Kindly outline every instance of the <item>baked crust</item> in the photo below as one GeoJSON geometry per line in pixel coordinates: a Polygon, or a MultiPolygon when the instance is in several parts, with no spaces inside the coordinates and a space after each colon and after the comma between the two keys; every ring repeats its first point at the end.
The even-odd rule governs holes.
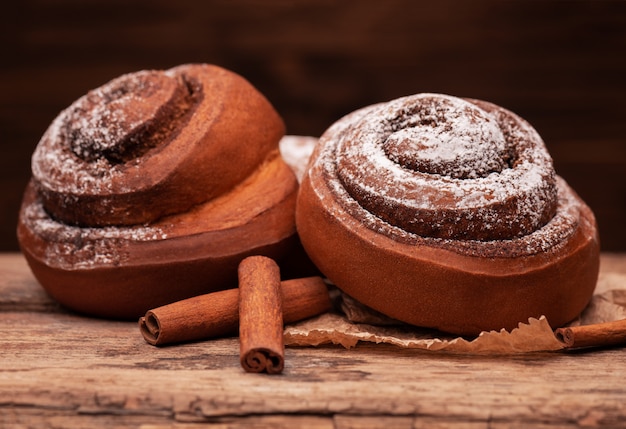
{"type": "Polygon", "coordinates": [[[262,254],[279,260],[296,259],[301,248],[296,234],[294,213],[298,184],[295,176],[279,155],[278,144],[284,130],[284,124],[269,102],[241,77],[218,67],[206,65],[186,65],[162,72],[152,71],[123,76],[84,97],[61,114],[46,133],[33,156],[33,177],[24,195],[18,223],[18,240],[34,274],[45,290],[66,307],[86,314],[134,320],[149,309],[188,297],[236,286],[236,266],[246,256],[262,254]],[[139,105],[148,113],[134,113],[139,119],[120,125],[116,115],[139,105]],[[193,101],[175,94],[180,88],[169,88],[187,80],[195,84],[193,101]],[[99,113],[106,97],[108,111],[99,113]],[[168,106],[173,103],[187,103],[183,108],[168,106]],[[140,94],[130,93],[144,84],[140,94]],[[117,101],[126,105],[110,107],[117,101]]]}
{"type": "Polygon", "coordinates": [[[285,130],[283,121],[268,101],[248,82],[237,74],[216,66],[203,64],[189,64],[162,71],[142,71],[121,76],[83,96],[58,115],[40,141],[32,157],[33,180],[47,210],[54,218],[69,224],[92,226],[129,225],[151,222],[166,215],[181,212],[225,193],[249,175],[274,151],[285,130]]]}
{"type": "MultiPolygon", "coordinates": [[[[448,109],[451,97],[432,94],[422,94],[363,109],[340,120],[323,135],[313,155],[299,193],[296,215],[297,229],[307,253],[322,272],[343,291],[377,311],[408,323],[463,335],[474,335],[484,330],[512,329],[529,318],[545,315],[553,326],[559,326],[575,318],[589,301],[596,284],[599,266],[599,243],[596,222],[592,212],[567,184],[553,172],[551,161],[541,140],[525,121],[515,118],[516,127],[524,127],[524,133],[510,130],[503,134],[517,136],[525,134],[539,140],[530,143],[516,138],[505,138],[504,153],[511,157],[499,171],[491,170],[478,177],[453,177],[447,174],[418,171],[394,161],[382,161],[378,153],[395,130],[375,141],[367,149],[359,148],[370,129],[391,129],[388,125],[377,127],[391,117],[424,115],[416,106],[425,100],[443,110],[448,109]],[[442,197],[437,192],[437,183],[444,182],[448,187],[468,189],[470,193],[458,196],[458,201],[493,201],[500,191],[488,187],[485,196],[475,193],[488,182],[503,182],[498,175],[525,176],[512,170],[522,164],[519,147],[528,152],[524,156],[539,166],[524,166],[536,180],[531,187],[506,180],[504,186],[511,189],[524,188],[532,202],[530,206],[507,196],[502,200],[509,217],[519,211],[526,220],[501,222],[479,204],[469,207],[477,215],[467,215],[463,205],[442,197]],[[435,213],[448,228],[437,228],[429,235],[430,220],[417,232],[403,228],[403,223],[413,219],[392,205],[397,201],[409,206],[419,199],[426,200],[431,191],[432,198],[417,208],[416,213],[435,213]],[[370,193],[365,197],[347,185],[343,169],[349,164],[358,165],[361,159],[348,159],[351,153],[359,156],[375,154],[375,160],[361,167],[358,186],[370,193]],[[424,192],[417,197],[399,198],[406,188],[424,192]],[[391,164],[388,168],[401,170],[398,174],[377,169],[381,164],[391,164]],[[551,214],[537,216],[528,223],[528,211],[551,214]],[[445,208],[443,216],[436,211],[440,205],[445,208]],[[486,218],[495,226],[484,228],[486,218]],[[468,223],[478,223],[475,228],[468,223]]],[[[505,118],[509,125],[514,114],[491,104],[472,100],[451,99],[461,109],[477,107],[486,116],[505,118]]],[[[402,117],[403,123],[413,123],[411,132],[398,128],[403,135],[420,136],[420,119],[402,117]]],[[[456,118],[457,112],[444,112],[441,117],[456,118]]],[[[453,120],[441,125],[449,128],[459,125],[453,120]]],[[[420,157],[417,149],[411,156],[420,157]]]]}

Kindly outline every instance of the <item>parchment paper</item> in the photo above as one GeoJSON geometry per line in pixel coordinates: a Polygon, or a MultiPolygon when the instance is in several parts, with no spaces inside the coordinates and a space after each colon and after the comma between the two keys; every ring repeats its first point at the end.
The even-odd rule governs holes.
{"type": "MultiPolygon", "coordinates": [[[[285,328],[285,344],[289,346],[317,346],[323,344],[338,344],[348,348],[354,347],[360,342],[386,343],[400,347],[435,351],[477,354],[510,354],[561,350],[565,347],[555,336],[548,320],[543,316],[538,319],[530,318],[527,323],[520,323],[518,327],[510,332],[504,330],[498,331],[482,332],[478,337],[466,339],[447,335],[438,331],[423,329],[401,324],[371,310],[339,292],[334,298],[338,303],[339,311],[325,314],[285,328]]],[[[580,316],[568,326],[593,324],[626,318],[626,274],[609,272],[601,274],[592,300],[580,316]]]]}

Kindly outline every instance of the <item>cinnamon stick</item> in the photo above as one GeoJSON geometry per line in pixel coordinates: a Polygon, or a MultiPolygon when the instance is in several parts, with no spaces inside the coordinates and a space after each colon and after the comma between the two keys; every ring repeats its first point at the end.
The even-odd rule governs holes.
{"type": "MultiPolygon", "coordinates": [[[[140,331],[147,343],[157,346],[164,346],[169,344],[200,340],[236,334],[239,323],[239,289],[231,289],[222,291],[206,294],[179,301],[150,310],[139,321],[140,331]]],[[[321,277],[308,277],[282,281],[281,286],[283,309],[283,319],[285,324],[292,323],[326,312],[330,309],[331,303],[327,288],[321,277]]]]}
{"type": "Polygon", "coordinates": [[[252,256],[243,260],[238,267],[239,287],[239,313],[240,363],[246,372],[266,372],[270,374],[276,374],[282,372],[284,365],[283,320],[282,299],[280,291],[280,272],[278,266],[272,259],[262,256],[252,256]]]}
{"type": "Polygon", "coordinates": [[[622,319],[615,321],[581,326],[556,329],[555,334],[557,338],[564,344],[566,348],[577,348],[598,347],[611,346],[621,344],[626,344],[626,319],[622,319]]]}

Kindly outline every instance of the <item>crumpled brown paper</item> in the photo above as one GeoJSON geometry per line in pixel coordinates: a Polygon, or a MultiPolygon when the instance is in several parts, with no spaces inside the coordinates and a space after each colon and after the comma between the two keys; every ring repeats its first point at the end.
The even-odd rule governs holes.
{"type": "MultiPolygon", "coordinates": [[[[341,295],[341,313],[328,313],[285,328],[285,344],[289,346],[317,346],[323,344],[338,344],[348,348],[356,346],[358,342],[386,343],[405,348],[476,354],[508,354],[563,350],[564,344],[555,337],[553,329],[545,317],[529,319],[528,323],[520,323],[518,327],[510,332],[504,330],[484,332],[474,339],[466,339],[447,335],[437,331],[402,325],[355,302],[348,297],[341,295]]],[[[605,272],[600,275],[594,296],[585,310],[570,326],[585,325],[623,319],[626,318],[626,273],[614,272],[605,272]]]]}

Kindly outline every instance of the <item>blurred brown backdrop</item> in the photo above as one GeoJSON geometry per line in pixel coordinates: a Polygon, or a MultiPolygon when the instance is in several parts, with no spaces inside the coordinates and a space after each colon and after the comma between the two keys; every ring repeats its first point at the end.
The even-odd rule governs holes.
{"type": "Polygon", "coordinates": [[[166,68],[189,61],[215,63],[244,75],[266,95],[285,119],[290,134],[318,135],[339,116],[365,105],[419,92],[438,92],[484,99],[511,109],[530,121],[545,139],[558,171],[592,207],[600,223],[603,250],[626,251],[626,48],[626,2],[610,1],[400,1],[396,0],[206,1],[43,1],[26,0],[3,5],[2,17],[0,71],[0,250],[17,250],[15,227],[22,192],[30,173],[30,156],[41,135],[58,112],[87,91],[123,73],[150,68],[166,68]]]}

